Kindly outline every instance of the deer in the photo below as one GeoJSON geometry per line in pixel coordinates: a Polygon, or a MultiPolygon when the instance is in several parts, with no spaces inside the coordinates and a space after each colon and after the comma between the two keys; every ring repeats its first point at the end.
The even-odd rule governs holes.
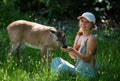
{"type": "Polygon", "coordinates": [[[16,55],[18,60],[20,63],[20,53],[24,47],[25,46],[23,45],[28,46],[35,49],[40,49],[41,51],[40,56],[41,54],[41,72],[43,69],[45,64],[48,62],[48,66],[50,66],[50,63],[52,59],[52,52],[57,48],[61,46],[65,48],[67,48],[66,39],[65,35],[64,28],[60,28],[58,31],[55,27],[52,27],[44,25],[34,22],[23,20],[19,20],[15,21],[11,23],[7,26],[8,35],[10,40],[10,48],[8,54],[10,57],[13,51],[17,54],[16,55]],[[46,63],[46,61],[48,55],[48,59],[46,63]]]}

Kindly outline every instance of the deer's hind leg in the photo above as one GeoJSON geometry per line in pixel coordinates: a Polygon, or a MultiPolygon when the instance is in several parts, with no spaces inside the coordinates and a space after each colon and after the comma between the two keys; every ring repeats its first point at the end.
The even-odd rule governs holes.
{"type": "Polygon", "coordinates": [[[11,46],[8,54],[10,57],[11,55],[14,51],[17,57],[18,61],[20,61],[20,52],[22,47],[22,43],[18,42],[12,43],[14,42],[11,42],[11,46]]]}
{"type": "Polygon", "coordinates": [[[46,48],[42,48],[41,51],[41,72],[43,72],[44,65],[46,64],[46,57],[47,49],[46,48]]]}

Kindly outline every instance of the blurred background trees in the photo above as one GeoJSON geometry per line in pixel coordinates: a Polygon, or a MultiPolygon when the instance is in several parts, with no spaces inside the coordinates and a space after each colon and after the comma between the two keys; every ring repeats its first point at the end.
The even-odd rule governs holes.
{"type": "MultiPolygon", "coordinates": [[[[64,19],[71,20],[78,18],[76,17],[82,14],[83,12],[88,11],[92,12],[96,15],[98,22],[99,20],[98,25],[101,22],[111,22],[113,25],[113,23],[120,24],[119,22],[120,18],[119,13],[120,15],[120,4],[119,6],[120,0],[28,0],[0,0],[0,22],[5,22],[13,21],[19,19],[24,19],[29,20],[29,18],[35,18],[42,17],[46,18],[50,20],[51,19],[66,20],[64,19]],[[25,15],[23,14],[29,14],[29,17],[25,15]]],[[[114,24],[113,26],[115,26],[114,24]]],[[[1,26],[1,23],[0,24],[1,26]]],[[[3,27],[3,24],[2,25],[3,27]]]]}

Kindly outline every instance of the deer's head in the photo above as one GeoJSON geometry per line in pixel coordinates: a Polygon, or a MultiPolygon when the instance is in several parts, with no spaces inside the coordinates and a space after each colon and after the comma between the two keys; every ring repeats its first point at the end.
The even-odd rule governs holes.
{"type": "Polygon", "coordinates": [[[67,48],[66,37],[65,32],[65,28],[63,27],[61,28],[60,28],[56,31],[54,31],[50,30],[50,32],[56,35],[57,39],[56,41],[58,41],[62,43],[62,47],[65,48],[67,48]]]}
{"type": "Polygon", "coordinates": [[[56,33],[57,39],[59,41],[63,44],[62,45],[63,48],[67,48],[66,37],[65,32],[65,28],[64,27],[60,27],[56,33]]]}

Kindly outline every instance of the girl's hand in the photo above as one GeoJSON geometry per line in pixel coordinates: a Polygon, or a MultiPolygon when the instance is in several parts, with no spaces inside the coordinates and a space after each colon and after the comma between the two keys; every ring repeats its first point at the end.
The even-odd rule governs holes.
{"type": "Polygon", "coordinates": [[[67,47],[69,48],[61,48],[62,51],[67,52],[72,52],[74,49],[71,47],[67,47]]]}

